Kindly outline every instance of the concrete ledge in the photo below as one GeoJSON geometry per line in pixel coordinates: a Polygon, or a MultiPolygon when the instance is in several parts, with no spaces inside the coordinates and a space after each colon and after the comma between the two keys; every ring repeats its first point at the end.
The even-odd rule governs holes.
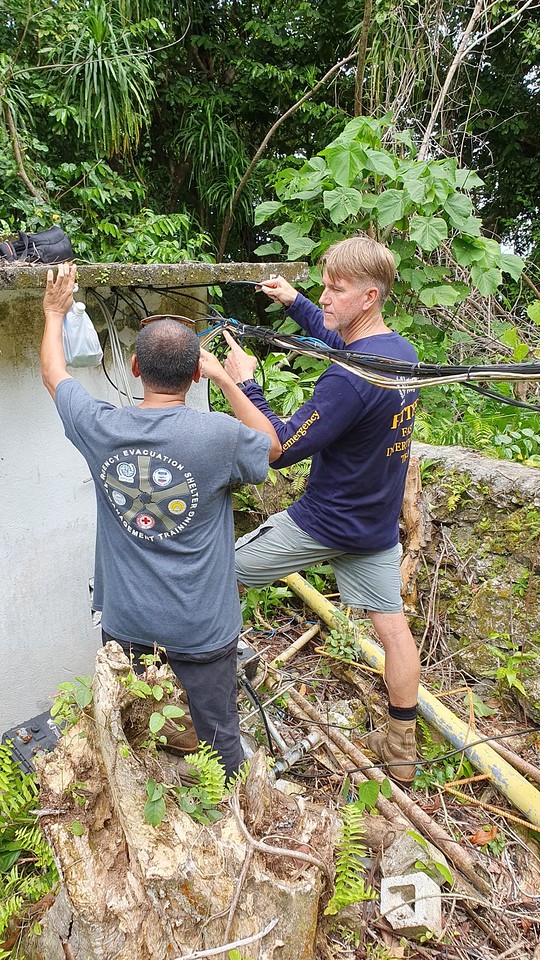
{"type": "MultiPolygon", "coordinates": [[[[78,264],[79,285],[85,287],[122,286],[174,287],[200,284],[211,285],[240,280],[261,281],[279,273],[292,283],[308,278],[308,266],[305,262],[285,263],[209,263],[197,261],[187,261],[175,264],[133,264],[111,263],[78,264]]],[[[0,290],[11,291],[20,290],[43,289],[48,265],[33,265],[15,264],[0,266],[0,290]]]]}

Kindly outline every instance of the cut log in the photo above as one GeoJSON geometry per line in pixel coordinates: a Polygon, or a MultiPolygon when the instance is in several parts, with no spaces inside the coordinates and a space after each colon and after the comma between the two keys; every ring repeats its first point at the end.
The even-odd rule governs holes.
{"type": "Polygon", "coordinates": [[[135,750],[124,734],[141,703],[120,680],[128,675],[129,664],[120,646],[112,641],[97,653],[92,703],[81,720],[61,740],[57,749],[40,761],[41,805],[59,812],[43,818],[45,830],[54,849],[62,884],[55,902],[43,918],[41,935],[26,934],[24,945],[26,960],[65,960],[66,956],[95,960],[170,960],[240,941],[249,941],[248,955],[255,960],[311,960],[314,954],[319,901],[331,872],[333,850],[340,822],[325,808],[284,797],[267,782],[265,757],[258,755],[244,789],[238,787],[221,820],[211,826],[200,825],[168,799],[165,819],[154,829],[145,819],[146,783],[161,768],[165,782],[172,783],[175,762],[146,748],[135,750]]]}

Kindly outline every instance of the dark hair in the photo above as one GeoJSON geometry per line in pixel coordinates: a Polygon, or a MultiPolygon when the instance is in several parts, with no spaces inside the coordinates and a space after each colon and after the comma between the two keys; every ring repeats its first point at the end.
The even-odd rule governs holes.
{"type": "Polygon", "coordinates": [[[135,349],[142,382],[149,387],[164,393],[173,393],[189,387],[197,370],[200,356],[200,347],[198,338],[195,332],[185,325],[168,317],[142,327],[138,334],[135,349]]]}

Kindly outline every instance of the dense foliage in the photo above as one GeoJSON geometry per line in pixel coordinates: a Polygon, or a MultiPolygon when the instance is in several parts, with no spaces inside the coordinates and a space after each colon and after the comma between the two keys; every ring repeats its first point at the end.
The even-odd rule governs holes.
{"type": "MultiPolygon", "coordinates": [[[[399,282],[389,309],[396,328],[411,335],[425,359],[535,360],[540,309],[539,194],[540,34],[532,0],[448,4],[398,0],[193,0],[180,4],[171,0],[14,0],[0,15],[0,234],[63,223],[81,260],[141,262],[223,258],[241,261],[258,257],[315,259],[332,240],[364,228],[390,244],[399,263],[399,282]]],[[[419,434],[432,442],[469,442],[526,460],[536,457],[539,417],[449,390],[425,392],[419,434]]],[[[301,360],[292,371],[281,363],[281,387],[290,375],[284,403],[289,407],[313,377],[314,369],[301,360]]]]}

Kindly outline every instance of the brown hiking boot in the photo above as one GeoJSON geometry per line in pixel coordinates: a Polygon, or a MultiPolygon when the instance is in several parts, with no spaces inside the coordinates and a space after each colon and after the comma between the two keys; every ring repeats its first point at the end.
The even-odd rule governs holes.
{"type": "Polygon", "coordinates": [[[365,739],[367,745],[385,764],[389,764],[387,772],[390,777],[405,784],[411,784],[415,776],[416,758],[416,747],[415,734],[416,720],[399,720],[389,716],[387,730],[369,734],[365,739]]]}
{"type": "Polygon", "coordinates": [[[165,749],[169,749],[176,752],[185,753],[191,753],[198,749],[199,744],[199,740],[192,721],[190,714],[186,712],[184,716],[179,718],[178,723],[171,720],[166,720],[159,732],[160,736],[165,736],[167,739],[167,744],[161,744],[165,749]]]}

